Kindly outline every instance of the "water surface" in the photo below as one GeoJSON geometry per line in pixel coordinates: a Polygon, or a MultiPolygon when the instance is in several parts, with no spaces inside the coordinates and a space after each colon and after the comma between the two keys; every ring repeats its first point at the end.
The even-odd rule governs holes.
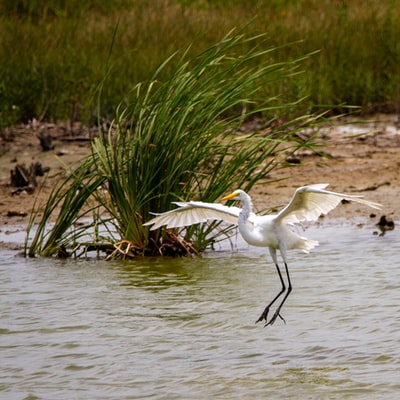
{"type": "Polygon", "coordinates": [[[0,261],[0,397],[4,399],[240,399],[397,399],[400,391],[400,306],[399,231],[395,230],[382,237],[372,235],[373,229],[337,224],[307,229],[307,237],[320,240],[321,245],[309,255],[291,252],[289,258],[294,290],[282,312],[287,324],[278,319],[274,325],[265,328],[255,321],[267,303],[279,289],[279,280],[266,250],[239,245],[239,251],[226,250],[209,253],[200,258],[165,258],[139,259],[129,262],[107,262],[95,260],[22,259],[10,251],[2,251],[0,261]]]}

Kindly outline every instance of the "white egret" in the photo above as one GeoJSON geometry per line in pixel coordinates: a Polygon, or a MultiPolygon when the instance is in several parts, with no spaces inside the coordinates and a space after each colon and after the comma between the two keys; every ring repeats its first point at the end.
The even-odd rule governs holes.
{"type": "Polygon", "coordinates": [[[242,201],[242,208],[226,206],[221,204],[196,201],[182,202],[176,202],[179,208],[160,214],[154,214],[157,216],[144,224],[152,230],[165,226],[169,228],[175,228],[187,226],[212,220],[219,220],[238,225],[239,231],[246,242],[252,246],[268,247],[273,261],[276,267],[282,287],[279,292],[266,307],[256,322],[265,321],[265,326],[273,324],[278,317],[285,321],[280,312],[282,307],[292,290],[292,286],[287,263],[287,250],[298,249],[306,253],[319,244],[317,241],[307,239],[292,231],[288,226],[305,221],[314,221],[322,214],[326,214],[333,209],[343,200],[353,201],[373,208],[380,209],[381,205],[364,199],[360,196],[337,193],[325,190],[328,184],[315,184],[298,188],[289,203],[279,213],[272,215],[256,215],[252,210],[252,202],[250,196],[242,190],[237,190],[221,199],[223,201],[236,199],[242,201]],[[277,250],[279,250],[284,263],[287,280],[287,288],[277,260],[277,250]],[[269,322],[267,319],[270,308],[283,293],[286,293],[269,322]]]}

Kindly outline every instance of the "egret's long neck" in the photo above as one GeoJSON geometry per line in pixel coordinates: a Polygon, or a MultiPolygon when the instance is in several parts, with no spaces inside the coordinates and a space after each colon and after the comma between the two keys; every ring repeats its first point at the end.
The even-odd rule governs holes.
{"type": "Polygon", "coordinates": [[[243,193],[242,202],[242,210],[238,216],[238,220],[239,228],[242,229],[248,230],[247,225],[247,221],[252,211],[252,202],[250,196],[249,196],[245,193],[243,193]]]}
{"type": "Polygon", "coordinates": [[[254,225],[247,222],[252,212],[252,205],[251,198],[247,194],[243,193],[241,198],[242,202],[242,210],[239,214],[238,219],[238,225],[241,235],[246,242],[252,245],[259,246],[263,238],[259,236],[259,231],[256,229],[254,229],[254,225]]]}

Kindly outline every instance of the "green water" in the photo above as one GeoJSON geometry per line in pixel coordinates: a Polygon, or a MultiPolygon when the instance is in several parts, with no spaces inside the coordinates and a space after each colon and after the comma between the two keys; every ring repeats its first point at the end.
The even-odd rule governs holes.
{"type": "Polygon", "coordinates": [[[279,290],[279,281],[266,249],[249,248],[239,243],[237,252],[226,249],[207,254],[200,258],[166,258],[140,259],[129,262],[108,262],[93,260],[66,261],[41,259],[26,260],[9,251],[2,251],[0,259],[0,394],[1,399],[319,399],[397,399],[400,391],[400,251],[399,230],[395,230],[382,237],[372,235],[372,229],[338,225],[308,229],[307,236],[321,242],[320,247],[308,255],[291,252],[289,260],[294,290],[282,312],[287,324],[280,320],[266,328],[255,322],[264,307],[279,290]]]}

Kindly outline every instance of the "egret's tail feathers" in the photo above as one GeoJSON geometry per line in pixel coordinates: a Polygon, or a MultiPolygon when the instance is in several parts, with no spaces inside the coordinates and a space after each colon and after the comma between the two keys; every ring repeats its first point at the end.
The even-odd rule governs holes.
{"type": "Polygon", "coordinates": [[[309,253],[310,251],[310,250],[319,245],[319,242],[314,240],[308,239],[303,237],[300,243],[299,244],[298,249],[305,253],[309,253]]]}

